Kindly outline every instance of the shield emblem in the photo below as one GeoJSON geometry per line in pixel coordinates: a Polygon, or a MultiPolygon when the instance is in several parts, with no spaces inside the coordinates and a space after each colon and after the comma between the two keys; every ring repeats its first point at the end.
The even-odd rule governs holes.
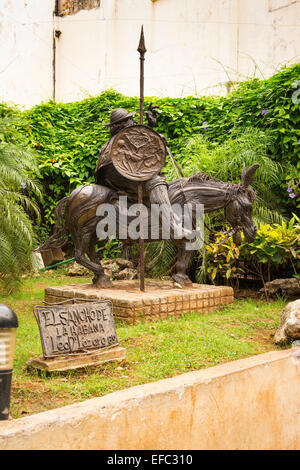
{"type": "Polygon", "coordinates": [[[130,180],[139,181],[146,181],[158,173],[164,165],[166,160],[166,145],[158,133],[151,128],[143,125],[135,125],[122,129],[114,138],[111,149],[111,156],[113,165],[119,173],[130,180]]]}

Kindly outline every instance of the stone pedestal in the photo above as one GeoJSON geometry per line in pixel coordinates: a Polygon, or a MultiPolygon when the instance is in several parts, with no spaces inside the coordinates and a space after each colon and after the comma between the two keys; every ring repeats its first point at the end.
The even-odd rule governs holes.
{"type": "Polygon", "coordinates": [[[113,312],[115,317],[130,324],[135,324],[143,320],[150,320],[163,319],[171,317],[178,317],[185,313],[191,313],[196,312],[200,314],[211,312],[219,308],[220,306],[232,303],[234,299],[232,287],[193,284],[190,288],[173,288],[173,282],[147,279],[145,283],[145,293],[139,290],[139,280],[127,281],[113,281],[113,287],[106,289],[95,288],[92,284],[80,285],[71,285],[55,287],[50,287],[45,289],[45,301],[53,303],[75,298],[80,299],[102,299],[111,300],[113,307],[113,312]]]}
{"type": "Polygon", "coordinates": [[[64,371],[77,369],[89,366],[98,366],[108,362],[123,361],[126,357],[126,349],[119,346],[116,346],[111,348],[102,350],[94,350],[88,353],[80,354],[70,354],[46,359],[42,356],[32,359],[28,362],[28,366],[48,372],[52,372],[56,371],[60,372],[64,371]]]}

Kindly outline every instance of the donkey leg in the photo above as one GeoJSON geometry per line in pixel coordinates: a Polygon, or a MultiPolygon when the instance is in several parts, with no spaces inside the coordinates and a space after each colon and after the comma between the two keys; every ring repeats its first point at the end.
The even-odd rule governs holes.
{"type": "Polygon", "coordinates": [[[93,235],[90,239],[89,245],[87,249],[87,253],[91,261],[98,264],[100,265],[98,266],[102,269],[101,273],[95,273],[95,277],[93,279],[93,283],[96,287],[100,288],[104,288],[111,287],[112,283],[110,279],[104,272],[104,270],[102,266],[96,251],[96,247],[97,237],[96,235],[93,235]]]}
{"type": "Polygon", "coordinates": [[[100,263],[90,260],[86,256],[90,243],[91,238],[91,234],[87,232],[83,234],[79,232],[75,237],[73,237],[74,242],[75,246],[75,258],[78,263],[85,267],[89,270],[93,272],[95,276],[92,282],[98,287],[109,287],[111,284],[109,278],[104,274],[104,270],[100,263]]]}
{"type": "Polygon", "coordinates": [[[192,253],[192,251],[187,251],[185,248],[185,242],[183,243],[177,244],[178,253],[177,256],[177,260],[175,266],[175,271],[172,275],[172,279],[178,284],[183,287],[186,286],[191,286],[192,282],[186,273],[190,260],[192,253]]]}

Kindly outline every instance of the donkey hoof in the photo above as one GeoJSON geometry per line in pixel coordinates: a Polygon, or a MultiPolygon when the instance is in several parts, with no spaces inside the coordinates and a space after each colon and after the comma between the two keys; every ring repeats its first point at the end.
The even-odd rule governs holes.
{"type": "Polygon", "coordinates": [[[113,286],[113,285],[109,277],[105,275],[101,275],[103,276],[98,277],[93,280],[93,283],[96,288],[108,288],[113,286]]]}
{"type": "Polygon", "coordinates": [[[183,286],[179,283],[174,281],[174,287],[179,288],[181,288],[182,290],[183,286]]]}

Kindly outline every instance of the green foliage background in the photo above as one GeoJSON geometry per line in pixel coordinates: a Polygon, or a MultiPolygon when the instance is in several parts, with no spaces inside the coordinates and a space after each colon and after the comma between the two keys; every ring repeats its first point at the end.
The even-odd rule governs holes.
{"type": "MultiPolygon", "coordinates": [[[[166,136],[171,150],[187,176],[196,171],[204,171],[213,177],[234,182],[240,181],[240,173],[243,160],[249,165],[255,162],[261,163],[253,184],[258,196],[254,217],[257,222],[281,222],[297,213],[300,206],[300,91],[300,63],[289,67],[285,67],[268,79],[262,81],[256,78],[239,83],[228,96],[192,96],[184,98],[165,98],[149,97],[145,99],[145,109],[152,101],[162,112],[158,119],[156,130],[166,136]]],[[[8,119],[11,124],[5,127],[5,132],[0,130],[0,141],[34,149],[37,160],[36,171],[32,166],[28,178],[38,178],[43,188],[44,197],[41,203],[42,225],[36,228],[39,245],[48,236],[54,223],[53,212],[57,202],[79,185],[93,182],[99,150],[109,137],[109,129],[104,126],[114,108],[122,107],[131,112],[139,113],[139,98],[125,96],[113,90],[108,90],[95,97],[89,97],[79,102],[65,103],[46,102],[25,111],[0,103],[0,119],[3,123],[8,119]]],[[[213,270],[217,260],[209,260],[203,251],[201,264],[206,273],[211,261],[213,270]]],[[[156,248],[156,253],[173,254],[172,250],[167,250],[165,245],[148,248],[156,260],[151,250],[156,248]]],[[[169,161],[166,167],[168,181],[177,177],[169,161]]],[[[119,250],[118,240],[104,249],[111,255],[113,249],[119,250]]],[[[225,221],[216,214],[217,225],[213,220],[213,227],[219,229],[225,221]]],[[[23,196],[38,199],[34,193],[30,195],[26,189],[23,196]]]]}

